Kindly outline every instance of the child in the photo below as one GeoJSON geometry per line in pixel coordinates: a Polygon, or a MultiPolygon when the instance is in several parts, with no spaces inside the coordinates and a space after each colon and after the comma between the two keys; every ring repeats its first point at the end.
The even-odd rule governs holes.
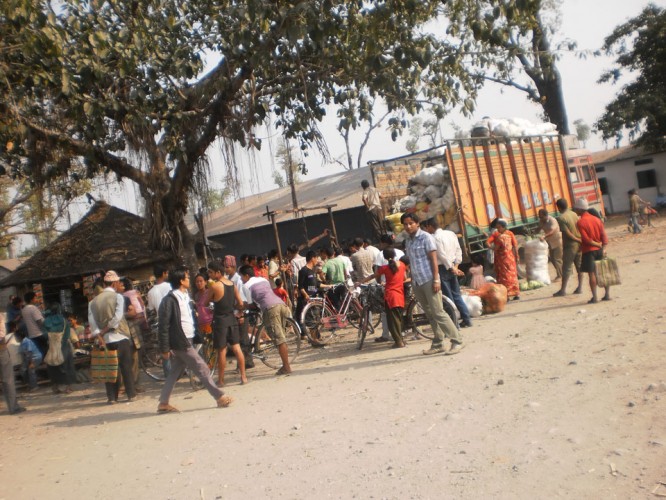
{"type": "Polygon", "coordinates": [[[386,310],[386,314],[389,331],[394,341],[393,348],[400,348],[405,347],[405,343],[402,337],[402,318],[405,305],[404,285],[406,268],[404,263],[396,259],[396,254],[394,249],[389,247],[383,250],[384,258],[388,261],[388,265],[380,266],[375,273],[375,279],[379,282],[382,275],[386,278],[384,297],[386,310]]]}
{"type": "Polygon", "coordinates": [[[472,256],[472,261],[473,265],[470,267],[469,272],[471,279],[470,283],[470,287],[476,290],[480,289],[486,282],[484,275],[483,258],[479,255],[472,256]]]}
{"type": "Polygon", "coordinates": [[[274,293],[283,300],[287,306],[291,308],[291,302],[288,295],[287,291],[283,287],[283,282],[281,278],[276,278],[274,281],[276,286],[273,290],[274,293]]]}
{"type": "Polygon", "coordinates": [[[19,352],[22,356],[22,377],[24,381],[28,383],[29,390],[33,390],[38,387],[37,382],[36,369],[42,362],[42,355],[34,342],[21,331],[16,331],[16,322],[10,322],[10,332],[14,332],[17,339],[20,341],[19,352]]]}

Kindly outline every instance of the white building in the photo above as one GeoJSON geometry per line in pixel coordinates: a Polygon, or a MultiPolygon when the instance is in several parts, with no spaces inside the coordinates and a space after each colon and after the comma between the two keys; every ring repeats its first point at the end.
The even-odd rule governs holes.
{"type": "Polygon", "coordinates": [[[641,198],[654,204],[658,195],[666,193],[666,151],[651,154],[641,147],[627,146],[621,148],[597,152],[591,154],[603,197],[606,213],[629,212],[629,201],[627,191],[635,187],[641,198]]]}

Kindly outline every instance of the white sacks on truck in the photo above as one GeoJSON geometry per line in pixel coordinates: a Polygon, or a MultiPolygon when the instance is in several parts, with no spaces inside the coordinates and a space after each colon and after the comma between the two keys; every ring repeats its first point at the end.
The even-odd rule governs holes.
{"type": "Polygon", "coordinates": [[[534,239],[526,242],[525,247],[525,261],[527,281],[538,281],[547,285],[551,283],[548,265],[548,244],[538,239],[534,239]]]}

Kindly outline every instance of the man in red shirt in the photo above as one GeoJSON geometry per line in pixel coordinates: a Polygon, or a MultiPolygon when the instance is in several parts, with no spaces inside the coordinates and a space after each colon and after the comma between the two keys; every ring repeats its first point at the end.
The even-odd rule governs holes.
{"type": "MultiPolygon", "coordinates": [[[[595,270],[595,261],[603,259],[606,255],[606,248],[608,244],[608,238],[602,221],[588,212],[589,206],[586,198],[579,198],[574,205],[574,210],[579,216],[577,227],[581,236],[581,249],[582,255],[580,273],[588,273],[590,286],[592,293],[592,297],[587,303],[594,303],[598,302],[597,295],[597,282],[595,270]]],[[[602,300],[610,300],[609,287],[605,287],[605,294],[602,300]]]]}

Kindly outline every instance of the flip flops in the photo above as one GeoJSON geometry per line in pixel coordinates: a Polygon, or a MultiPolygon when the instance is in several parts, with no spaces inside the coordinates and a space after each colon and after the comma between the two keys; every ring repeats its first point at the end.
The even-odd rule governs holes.
{"type": "Polygon", "coordinates": [[[170,405],[167,405],[162,407],[158,406],[157,412],[158,414],[171,413],[176,413],[180,412],[178,409],[170,405]]]}

